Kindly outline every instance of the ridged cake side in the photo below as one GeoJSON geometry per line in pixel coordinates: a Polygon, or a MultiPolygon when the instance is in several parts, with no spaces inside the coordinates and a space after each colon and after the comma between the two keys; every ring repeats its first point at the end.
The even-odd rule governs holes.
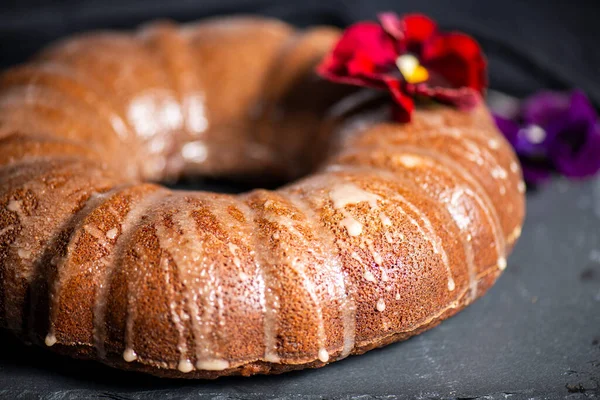
{"type": "Polygon", "coordinates": [[[255,17],[216,20],[180,27],[166,22],[144,26],[134,34],[104,33],[73,38],[48,49],[31,62],[0,75],[0,325],[28,341],[41,342],[61,353],[162,376],[194,378],[238,374],[273,373],[318,366],[417,334],[455,313],[486,292],[506,266],[506,257],[519,235],[524,213],[524,188],[518,163],[483,105],[470,113],[439,106],[418,109],[411,124],[395,124],[367,91],[352,92],[317,79],[312,69],[339,36],[332,27],[298,31],[280,22],[255,17]],[[292,178],[309,175],[275,191],[257,190],[239,195],[175,191],[147,182],[187,175],[292,178]]]}

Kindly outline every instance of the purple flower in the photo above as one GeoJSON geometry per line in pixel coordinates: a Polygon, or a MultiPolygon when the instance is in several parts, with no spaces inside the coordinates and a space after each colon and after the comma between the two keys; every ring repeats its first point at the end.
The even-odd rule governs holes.
{"type": "Polygon", "coordinates": [[[525,180],[530,183],[541,183],[550,178],[552,172],[557,172],[569,178],[587,178],[600,171],[600,124],[596,113],[591,103],[582,91],[577,90],[569,94],[550,92],[541,92],[530,97],[523,102],[515,115],[506,116],[494,115],[497,125],[514,148],[521,161],[525,180]]]}

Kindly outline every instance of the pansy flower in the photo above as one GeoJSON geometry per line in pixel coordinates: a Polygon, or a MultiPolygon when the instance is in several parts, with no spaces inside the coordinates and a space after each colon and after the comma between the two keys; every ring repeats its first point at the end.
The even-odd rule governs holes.
{"type": "Polygon", "coordinates": [[[478,44],[473,38],[458,32],[441,32],[434,21],[423,15],[413,14],[400,17],[393,13],[384,13],[379,16],[379,23],[371,22],[361,22],[349,27],[331,52],[323,60],[317,68],[317,72],[326,79],[336,82],[388,90],[394,100],[394,117],[401,122],[409,122],[415,99],[429,99],[467,109],[476,105],[487,84],[485,59],[478,44]]]}
{"type": "Polygon", "coordinates": [[[544,91],[530,97],[523,102],[515,115],[504,116],[494,115],[497,125],[514,148],[522,163],[525,180],[533,184],[539,184],[550,178],[552,172],[555,171],[569,178],[582,178],[589,177],[600,171],[600,124],[593,106],[582,91],[577,90],[569,94],[544,91]]]}

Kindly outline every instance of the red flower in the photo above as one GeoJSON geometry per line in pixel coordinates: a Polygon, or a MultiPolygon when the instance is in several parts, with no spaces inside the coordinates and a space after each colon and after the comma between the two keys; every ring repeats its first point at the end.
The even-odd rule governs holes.
{"type": "Polygon", "coordinates": [[[487,84],[485,59],[477,42],[472,38],[464,34],[455,32],[445,33],[438,31],[437,24],[427,17],[417,14],[407,15],[402,18],[393,13],[384,13],[379,16],[380,23],[369,22],[357,23],[346,30],[333,50],[321,63],[317,68],[317,72],[326,79],[336,82],[389,90],[396,104],[394,111],[395,118],[403,122],[409,121],[413,110],[415,98],[430,98],[443,103],[454,105],[460,108],[471,108],[478,102],[487,84]]]}

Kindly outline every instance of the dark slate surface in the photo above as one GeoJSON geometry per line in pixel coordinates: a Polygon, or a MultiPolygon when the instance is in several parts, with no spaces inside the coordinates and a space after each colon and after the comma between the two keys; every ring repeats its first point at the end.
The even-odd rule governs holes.
{"type": "Polygon", "coordinates": [[[43,349],[27,348],[9,336],[2,336],[0,360],[0,398],[78,399],[82,398],[145,399],[185,398],[194,399],[348,399],[470,398],[503,399],[548,398],[584,398],[600,396],[600,179],[585,184],[557,180],[550,187],[528,194],[528,215],[522,237],[509,261],[509,268],[487,295],[461,313],[432,330],[412,339],[336,363],[324,368],[269,377],[237,378],[195,382],[158,379],[114,370],[88,362],[70,360],[53,355],[43,349]]]}
{"type": "MultiPolygon", "coordinates": [[[[509,261],[509,268],[486,297],[433,330],[408,341],[339,362],[320,370],[304,371],[274,377],[230,378],[209,382],[168,381],[114,370],[96,364],[60,358],[42,349],[25,347],[11,337],[0,332],[0,398],[78,399],[83,398],[140,399],[349,399],[469,398],[504,399],[600,397],[600,182],[572,183],[556,179],[551,186],[528,194],[528,215],[522,237],[509,261]]],[[[230,13],[259,13],[285,19],[301,26],[322,23],[345,25],[357,20],[373,18],[377,11],[390,9],[402,12],[418,10],[432,14],[444,27],[456,27],[474,34],[482,42],[489,57],[492,87],[520,96],[542,87],[560,88],[581,87],[600,104],[600,53],[597,49],[600,32],[598,0],[452,0],[377,0],[347,1],[305,0],[293,2],[278,0],[0,0],[0,67],[20,62],[49,41],[74,32],[107,27],[126,28],[152,18],[167,17],[182,21],[230,13]]]]}

